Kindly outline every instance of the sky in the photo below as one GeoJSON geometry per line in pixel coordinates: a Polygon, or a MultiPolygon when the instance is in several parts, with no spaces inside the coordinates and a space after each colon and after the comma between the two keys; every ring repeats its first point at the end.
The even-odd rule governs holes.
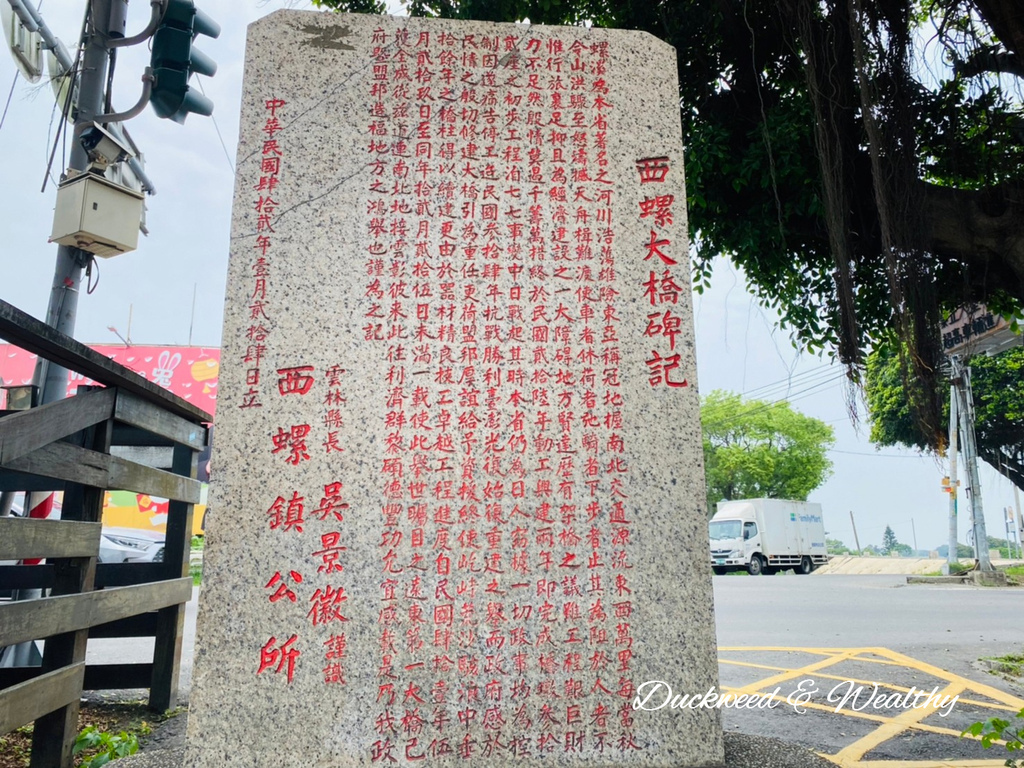
{"type": "MultiPolygon", "coordinates": [[[[202,79],[202,88],[215,105],[213,119],[192,114],[183,125],[157,118],[150,109],[128,123],[128,129],[145,156],[146,171],[158,192],[147,200],[147,235],[135,252],[100,261],[94,293],[80,296],[75,338],[87,343],[117,343],[119,334],[137,344],[220,345],[246,24],[286,5],[305,6],[280,0],[199,0],[198,6],[223,26],[219,39],[201,38],[196,45],[220,65],[215,77],[202,79]]],[[[744,277],[727,261],[719,260],[709,292],[694,298],[699,391],[726,389],[769,402],[789,398],[795,409],[828,423],[836,432],[832,476],[808,499],[821,504],[828,534],[854,546],[851,511],[861,546],[880,545],[885,526],[891,526],[900,542],[931,550],[947,541],[948,496],[939,487],[948,467],[934,458],[895,448],[876,449],[867,439],[868,427],[862,402],[860,426],[850,424],[842,369],[828,360],[797,351],[771,311],[758,306],[746,289],[744,277]]],[[[52,92],[45,78],[33,86],[20,77],[10,56],[0,50],[0,104],[8,103],[0,134],[4,160],[0,166],[0,215],[5,237],[0,250],[0,297],[36,317],[45,318],[57,247],[48,243],[63,148],[58,147],[45,192],[40,192],[58,123],[52,92]]],[[[114,79],[114,108],[122,111],[136,102],[149,53],[144,44],[120,52],[114,79]]],[[[1015,503],[1011,484],[985,465],[981,467],[982,496],[988,534],[1004,537],[1003,509],[1015,503]]],[[[85,0],[45,0],[40,11],[51,30],[71,48],[81,29],[85,0]]],[[[129,7],[129,35],[141,29],[148,18],[149,4],[136,0],[129,7]]],[[[967,541],[968,514],[962,499],[958,540],[967,541]]]]}

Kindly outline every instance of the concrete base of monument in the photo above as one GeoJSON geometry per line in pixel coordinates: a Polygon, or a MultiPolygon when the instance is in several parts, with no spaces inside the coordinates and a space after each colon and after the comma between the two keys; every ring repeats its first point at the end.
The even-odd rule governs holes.
{"type": "MultiPolygon", "coordinates": [[[[725,733],[725,768],[834,768],[834,764],[803,747],[774,738],[734,733],[725,733]]],[[[182,768],[183,764],[186,725],[188,716],[187,712],[172,719],[155,729],[151,737],[134,756],[118,760],[117,768],[182,768]]],[[[274,764],[272,756],[268,756],[267,767],[274,764]]],[[[707,768],[721,768],[715,765],[707,768]]]]}

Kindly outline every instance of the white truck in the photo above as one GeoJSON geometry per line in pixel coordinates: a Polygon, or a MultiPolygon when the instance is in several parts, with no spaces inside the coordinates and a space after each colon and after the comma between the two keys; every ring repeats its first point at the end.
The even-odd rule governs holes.
{"type": "Polygon", "coordinates": [[[714,573],[723,574],[729,571],[745,570],[753,576],[792,568],[799,574],[808,574],[828,560],[821,506],[816,503],[762,498],[718,502],[716,513],[709,523],[710,559],[714,573]]]}

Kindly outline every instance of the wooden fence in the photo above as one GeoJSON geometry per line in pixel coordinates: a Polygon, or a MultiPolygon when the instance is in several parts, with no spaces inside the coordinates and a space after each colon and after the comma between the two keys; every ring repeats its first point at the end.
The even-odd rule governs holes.
{"type": "Polygon", "coordinates": [[[0,564],[0,590],[44,590],[38,599],[0,601],[0,648],[35,640],[44,640],[42,666],[0,668],[0,736],[34,720],[31,767],[70,768],[77,729],[79,702],[83,690],[149,688],[149,705],[160,712],[176,704],[185,607],[193,589],[188,567],[194,503],[199,502],[200,484],[195,478],[198,453],[206,444],[210,415],[0,300],[0,337],[102,385],[81,388],[76,396],[29,410],[0,412],[0,491],[63,491],[61,520],[0,517],[0,562],[45,558],[44,565],[0,564]],[[170,499],[163,562],[97,564],[104,492],[113,488],[170,499]],[[86,665],[86,644],[91,638],[155,637],[155,649],[152,663],[86,665]],[[139,462],[154,455],[153,448],[162,448],[164,469],[139,462]]]}

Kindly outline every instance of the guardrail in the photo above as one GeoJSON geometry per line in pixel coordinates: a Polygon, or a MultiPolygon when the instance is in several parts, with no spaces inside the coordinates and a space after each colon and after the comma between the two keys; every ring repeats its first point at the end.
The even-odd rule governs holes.
{"type": "Polygon", "coordinates": [[[97,382],[100,387],[80,387],[77,396],[24,411],[0,411],[0,491],[59,491],[64,493],[61,520],[0,517],[0,562],[45,558],[40,565],[0,565],[0,590],[43,590],[44,597],[0,603],[0,648],[30,641],[44,640],[42,666],[0,668],[0,736],[34,720],[31,768],[70,768],[77,729],[79,702],[83,690],[149,688],[149,707],[161,711],[176,704],[185,604],[192,594],[189,561],[193,506],[200,499],[200,484],[195,478],[198,453],[206,444],[209,414],[0,300],[0,338],[97,382]],[[97,564],[104,492],[116,488],[170,499],[163,563],[97,564]],[[154,661],[143,664],[86,665],[88,639],[155,636],[154,661]],[[134,460],[153,456],[152,447],[165,449],[169,471],[134,460]]]}

